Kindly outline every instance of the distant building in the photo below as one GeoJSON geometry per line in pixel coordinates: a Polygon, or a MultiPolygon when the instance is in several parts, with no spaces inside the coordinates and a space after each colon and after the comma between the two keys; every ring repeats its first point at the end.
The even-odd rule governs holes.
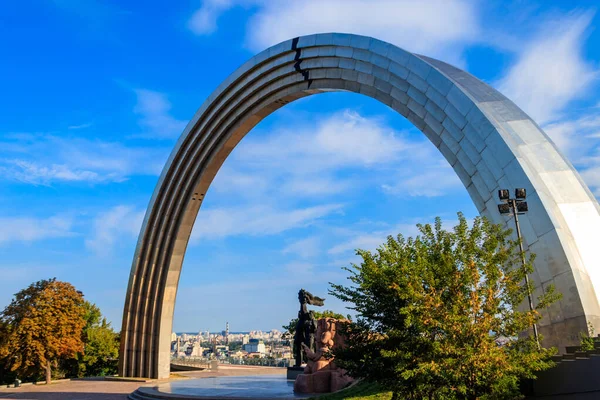
{"type": "Polygon", "coordinates": [[[177,334],[174,332],[172,332],[171,337],[171,342],[173,342],[177,340],[177,334]]]}
{"type": "Polygon", "coordinates": [[[202,357],[204,349],[198,344],[194,344],[190,352],[190,356],[193,357],[202,357]]]}
{"type": "Polygon", "coordinates": [[[248,352],[249,353],[256,353],[265,354],[266,350],[266,349],[265,345],[262,339],[250,339],[248,343],[244,345],[244,351],[248,352]]]}

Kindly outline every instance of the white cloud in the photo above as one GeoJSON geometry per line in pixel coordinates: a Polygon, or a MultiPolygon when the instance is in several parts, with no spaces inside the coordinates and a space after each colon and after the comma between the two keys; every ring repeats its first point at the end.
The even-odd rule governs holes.
{"type": "MultiPolygon", "coordinates": [[[[413,223],[402,223],[386,228],[368,232],[351,231],[345,232],[349,238],[332,247],[328,250],[328,254],[333,255],[338,255],[351,252],[354,253],[357,249],[373,251],[386,242],[387,237],[391,235],[395,238],[398,234],[402,234],[406,238],[421,235],[416,223],[433,224],[433,218],[429,217],[421,217],[413,223]]],[[[448,220],[442,220],[442,225],[445,230],[451,230],[459,221],[450,219],[448,220]]],[[[472,220],[468,220],[469,225],[472,225],[472,220]]]]}
{"type": "Polygon", "coordinates": [[[300,197],[315,197],[333,195],[345,192],[353,187],[356,184],[347,178],[336,177],[326,174],[322,176],[308,176],[303,178],[302,176],[294,176],[293,179],[284,182],[280,188],[282,193],[300,197]]]}
{"type": "Polygon", "coordinates": [[[463,188],[462,183],[450,165],[444,159],[439,162],[429,162],[424,165],[421,165],[417,174],[410,173],[410,170],[406,171],[410,175],[400,178],[394,185],[386,184],[382,185],[382,189],[386,192],[402,197],[437,197],[446,195],[450,192],[463,188]]]}
{"type": "Polygon", "coordinates": [[[335,114],[330,118],[325,119],[320,125],[312,143],[306,143],[321,151],[323,157],[333,157],[333,162],[346,163],[356,163],[368,166],[388,162],[396,158],[399,152],[411,147],[409,143],[400,139],[393,130],[376,119],[369,119],[361,116],[356,112],[347,110],[342,113],[335,114]]]}
{"type": "Polygon", "coordinates": [[[351,179],[338,173],[345,169],[364,167],[375,170],[393,161],[401,159],[402,155],[417,150],[418,145],[408,140],[376,118],[366,118],[353,111],[346,110],[317,119],[310,123],[294,123],[294,129],[290,131],[289,124],[278,124],[270,130],[268,135],[249,136],[237,147],[219,172],[214,182],[215,191],[219,193],[234,193],[247,198],[261,199],[274,196],[280,197],[309,198],[331,196],[342,193],[356,186],[358,179],[351,179]]]}
{"type": "Polygon", "coordinates": [[[302,258],[311,258],[316,256],[320,254],[321,240],[319,237],[313,236],[314,237],[309,237],[295,241],[287,245],[282,251],[283,254],[294,254],[302,258]]]}
{"type": "Polygon", "coordinates": [[[598,72],[583,59],[582,50],[586,32],[593,17],[593,13],[587,12],[545,22],[542,30],[536,37],[523,47],[516,64],[512,66],[498,84],[500,91],[531,115],[538,123],[546,123],[559,119],[564,108],[570,101],[584,96],[592,81],[598,76],[598,72]]]}
{"type": "Polygon", "coordinates": [[[315,265],[304,261],[292,261],[287,263],[282,266],[284,271],[287,278],[296,282],[309,282],[317,278],[315,269],[315,265]]]}
{"type": "Polygon", "coordinates": [[[245,235],[257,236],[277,234],[292,229],[310,226],[318,220],[342,209],[341,204],[326,204],[317,206],[292,209],[279,209],[266,206],[256,206],[206,209],[200,212],[192,233],[192,240],[221,238],[230,236],[245,235]]]}
{"type": "Polygon", "coordinates": [[[170,115],[171,105],[165,94],[158,92],[145,89],[136,89],[137,102],[133,112],[141,116],[139,123],[142,127],[148,130],[139,136],[145,137],[164,138],[171,138],[176,137],[182,133],[188,121],[179,120],[170,115]]]}
{"type": "MultiPolygon", "coordinates": [[[[269,177],[265,174],[257,173],[253,171],[248,172],[241,166],[232,165],[234,161],[227,161],[221,168],[218,173],[219,178],[214,180],[211,186],[211,192],[224,193],[234,192],[246,195],[251,195],[255,193],[262,193],[269,188],[269,177]]],[[[230,157],[230,160],[234,157],[230,157]]]]}
{"type": "Polygon", "coordinates": [[[205,35],[213,33],[217,28],[217,20],[221,13],[230,8],[234,3],[230,0],[205,0],[200,8],[194,12],[188,23],[188,28],[197,35],[205,35]]]}
{"type": "Polygon", "coordinates": [[[144,216],[144,211],[140,211],[130,206],[121,205],[116,206],[105,212],[99,214],[95,219],[93,225],[93,230],[90,238],[85,241],[86,247],[99,255],[109,255],[118,239],[123,237],[134,238],[139,234],[144,216]]]}
{"type": "Polygon", "coordinates": [[[581,117],[570,119],[566,119],[548,124],[543,127],[546,132],[557,146],[569,159],[580,173],[585,182],[596,195],[600,195],[600,151],[598,150],[600,146],[600,116],[594,113],[596,106],[584,109],[581,117]]]}
{"type": "Polygon", "coordinates": [[[0,171],[7,172],[15,179],[22,182],[36,184],[48,184],[54,181],[68,181],[75,182],[79,181],[92,182],[100,182],[112,178],[108,176],[102,176],[95,172],[87,170],[72,169],[68,166],[59,164],[43,165],[24,160],[11,160],[6,163],[11,164],[13,168],[4,167],[0,167],[0,171]]]}
{"type": "Polygon", "coordinates": [[[344,32],[376,37],[412,51],[437,57],[460,64],[461,54],[465,45],[479,40],[479,27],[477,11],[473,2],[462,0],[306,0],[299,2],[292,2],[261,0],[212,1],[203,1],[202,7],[195,12],[189,22],[188,27],[196,34],[205,35],[213,32],[216,28],[216,23],[219,16],[234,5],[256,6],[256,12],[249,20],[246,38],[247,44],[252,50],[257,51],[285,40],[302,35],[326,32],[344,32]]]}
{"type": "Polygon", "coordinates": [[[384,242],[387,235],[382,233],[377,233],[373,234],[369,234],[359,235],[351,239],[334,246],[328,250],[329,254],[335,255],[351,251],[353,252],[358,249],[369,250],[374,250],[384,242]]]}
{"type": "Polygon", "coordinates": [[[593,149],[591,153],[577,159],[577,165],[582,177],[586,183],[597,196],[600,196],[600,152],[599,148],[600,140],[600,118],[596,119],[597,124],[593,129],[593,134],[587,137],[593,139],[593,141],[587,140],[580,140],[583,142],[577,150],[582,152],[585,150],[581,148],[587,144],[593,149]]]}
{"type": "Polygon", "coordinates": [[[133,175],[155,175],[159,174],[168,155],[168,149],[152,147],[128,147],[120,143],[78,138],[69,138],[50,135],[32,135],[22,134],[6,138],[0,145],[4,150],[5,159],[0,159],[0,172],[4,178],[20,181],[26,183],[38,185],[49,185],[59,182],[83,182],[90,183],[121,182],[133,175]]]}
{"type": "Polygon", "coordinates": [[[401,233],[406,237],[411,236],[416,236],[419,232],[415,224],[399,224],[392,228],[365,233],[353,232],[352,237],[332,247],[328,250],[328,254],[337,255],[349,252],[353,253],[358,249],[373,251],[375,250],[384,243],[389,235],[395,236],[401,233]]]}
{"type": "MultiPolygon", "coordinates": [[[[293,123],[293,131],[289,127],[289,121],[283,126],[277,123],[265,134],[245,138],[233,152],[216,177],[203,209],[199,213],[192,235],[194,242],[203,237],[210,239],[241,235],[269,235],[311,225],[316,221],[341,210],[339,195],[354,190],[380,190],[384,183],[388,183],[384,190],[395,195],[422,196],[436,196],[460,186],[460,182],[435,148],[425,138],[416,139],[406,132],[398,132],[386,125],[383,119],[374,117],[366,118],[353,111],[345,110],[333,114],[319,117],[308,123],[293,123]],[[304,201],[308,198],[321,200],[325,205],[308,207],[304,201]]],[[[309,258],[319,251],[319,243],[315,237],[288,245],[283,252],[309,258]]]]}
{"type": "Polygon", "coordinates": [[[440,55],[449,56],[456,46],[475,41],[479,31],[476,12],[473,2],[455,0],[306,0],[301,2],[263,2],[263,6],[251,19],[248,30],[248,42],[251,47],[258,50],[294,37],[308,34],[324,32],[347,32],[376,37],[412,51],[432,55],[440,55]]]}
{"type": "Polygon", "coordinates": [[[543,127],[544,130],[557,146],[562,151],[574,160],[579,160],[591,148],[597,148],[595,141],[600,140],[600,116],[593,114],[589,114],[576,119],[568,120],[568,119],[548,124],[543,127]]]}
{"type": "Polygon", "coordinates": [[[352,110],[344,110],[321,118],[315,118],[316,123],[295,124],[293,131],[285,125],[278,125],[266,139],[247,140],[236,152],[234,158],[255,166],[266,163],[276,165],[286,171],[314,172],[322,173],[324,169],[328,170],[351,166],[374,167],[398,159],[401,152],[408,153],[419,146],[405,139],[400,134],[384,124],[381,119],[364,117],[352,110]]]}
{"type": "Polygon", "coordinates": [[[68,129],[71,130],[85,129],[90,127],[94,124],[90,123],[83,123],[85,124],[73,125],[68,126],[68,129]]]}
{"type": "Polygon", "coordinates": [[[421,136],[417,139],[406,132],[399,132],[386,125],[382,118],[364,117],[354,111],[345,110],[324,117],[316,118],[314,123],[294,123],[294,130],[276,125],[267,136],[246,138],[234,151],[217,176],[214,185],[220,193],[232,192],[248,197],[254,197],[276,195],[280,197],[307,198],[339,195],[367,184],[395,195],[422,196],[439,196],[461,187],[461,183],[434,146],[421,136]]]}
{"type": "Polygon", "coordinates": [[[17,217],[0,217],[0,245],[11,242],[30,242],[48,239],[67,237],[73,235],[72,229],[73,221],[71,217],[59,215],[47,218],[17,217]]]}
{"type": "Polygon", "coordinates": [[[595,166],[586,169],[581,172],[581,176],[585,182],[590,188],[594,194],[598,197],[600,196],[600,157],[595,157],[595,166]]]}

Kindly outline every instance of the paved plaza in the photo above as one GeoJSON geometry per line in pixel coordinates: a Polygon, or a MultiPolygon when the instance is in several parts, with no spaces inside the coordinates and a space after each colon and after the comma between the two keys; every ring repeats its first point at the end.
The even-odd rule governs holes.
{"type": "MultiPolygon", "coordinates": [[[[36,385],[26,385],[19,388],[0,388],[0,399],[45,400],[126,400],[128,395],[141,386],[155,386],[159,383],[167,382],[170,380],[156,380],[149,382],[108,381],[101,379],[84,379],[56,383],[48,386],[44,384],[36,385]]],[[[283,368],[244,366],[220,366],[219,371],[201,371],[179,372],[170,381],[189,378],[205,378],[223,376],[268,375],[285,375],[287,369],[283,368]]]]}

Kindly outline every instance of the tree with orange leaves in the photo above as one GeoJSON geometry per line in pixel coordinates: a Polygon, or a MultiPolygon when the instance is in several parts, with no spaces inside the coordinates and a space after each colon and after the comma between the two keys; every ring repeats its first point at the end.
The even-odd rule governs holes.
{"type": "Polygon", "coordinates": [[[471,228],[463,215],[459,213],[459,224],[451,231],[442,230],[441,219],[437,219],[435,225],[419,225],[420,235],[414,238],[391,237],[374,252],[357,250],[363,261],[349,269],[351,286],[333,285],[330,294],[352,304],[358,319],[347,327],[347,348],[335,351],[336,363],[354,376],[377,382],[384,388],[393,392],[393,399],[511,399],[519,396],[519,381],[524,378],[533,378],[536,372],[549,368],[552,364],[550,358],[555,349],[539,349],[530,331],[531,326],[541,319],[541,311],[560,296],[550,287],[538,297],[534,311],[520,308],[528,293],[524,278],[532,269],[532,254],[525,268],[521,266],[517,242],[510,239],[510,232],[484,218],[475,218],[471,228]]]}
{"type": "Polygon", "coordinates": [[[82,330],[85,325],[84,313],[85,313],[83,296],[69,283],[58,281],[54,278],[47,280],[41,280],[18,292],[13,300],[0,314],[0,324],[3,328],[3,338],[0,342],[0,357],[8,361],[11,370],[17,372],[18,376],[36,379],[45,374],[46,383],[51,383],[52,368],[57,365],[58,360],[71,357],[75,357],[77,353],[83,351],[82,330]]]}

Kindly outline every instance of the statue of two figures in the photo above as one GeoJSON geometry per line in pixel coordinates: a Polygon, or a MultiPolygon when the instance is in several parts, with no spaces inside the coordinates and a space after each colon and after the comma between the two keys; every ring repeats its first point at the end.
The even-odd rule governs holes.
{"type": "Polygon", "coordinates": [[[315,349],[315,336],[317,327],[313,312],[308,310],[307,305],[324,306],[324,299],[314,296],[309,292],[303,289],[301,289],[298,294],[298,298],[300,303],[300,309],[298,313],[298,321],[296,325],[295,333],[294,337],[295,367],[300,367],[305,360],[303,351],[304,347],[314,351],[315,349]]]}
{"type": "Polygon", "coordinates": [[[314,317],[313,312],[307,309],[307,305],[324,306],[324,300],[302,289],[298,293],[301,308],[299,312],[294,339],[294,347],[296,360],[295,368],[299,368],[305,360],[306,364],[302,374],[297,375],[294,385],[294,391],[298,393],[324,393],[337,391],[343,388],[353,381],[344,371],[336,366],[330,353],[335,348],[343,345],[344,341],[341,335],[336,335],[338,325],[348,321],[331,318],[322,318],[317,321],[314,317]]]}

